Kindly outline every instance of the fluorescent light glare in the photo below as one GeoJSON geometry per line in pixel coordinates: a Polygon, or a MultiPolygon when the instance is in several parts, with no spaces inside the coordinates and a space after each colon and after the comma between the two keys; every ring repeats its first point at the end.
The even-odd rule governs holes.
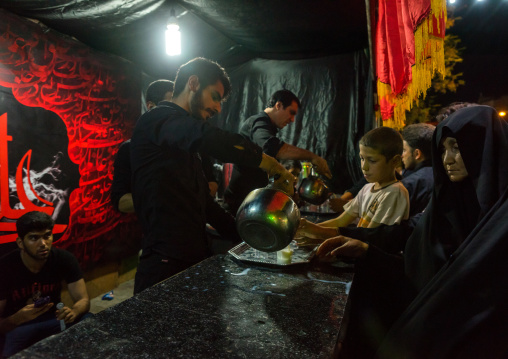
{"type": "Polygon", "coordinates": [[[450,5],[451,4],[454,4],[456,0],[449,0],[450,5]]]}
{"type": "Polygon", "coordinates": [[[180,55],[181,53],[181,34],[179,30],[179,26],[174,23],[169,23],[165,32],[166,47],[166,51],[167,55],[171,56],[180,55]]]}

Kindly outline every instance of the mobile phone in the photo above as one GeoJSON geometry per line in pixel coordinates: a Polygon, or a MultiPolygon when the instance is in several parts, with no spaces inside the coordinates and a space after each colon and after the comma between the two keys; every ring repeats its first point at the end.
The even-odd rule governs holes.
{"type": "Polygon", "coordinates": [[[45,305],[50,302],[50,296],[44,296],[46,297],[42,297],[34,301],[34,307],[37,308],[41,307],[45,305]]]}

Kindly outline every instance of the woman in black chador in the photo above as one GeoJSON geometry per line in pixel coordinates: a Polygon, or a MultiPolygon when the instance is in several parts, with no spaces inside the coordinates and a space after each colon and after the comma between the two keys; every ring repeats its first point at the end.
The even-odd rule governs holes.
{"type": "Polygon", "coordinates": [[[379,358],[499,358],[508,356],[508,123],[500,119],[493,108],[486,106],[474,106],[459,110],[438,125],[433,140],[433,162],[435,185],[432,200],[407,243],[404,258],[406,275],[419,292],[416,297],[392,327],[378,353],[379,358]]]}

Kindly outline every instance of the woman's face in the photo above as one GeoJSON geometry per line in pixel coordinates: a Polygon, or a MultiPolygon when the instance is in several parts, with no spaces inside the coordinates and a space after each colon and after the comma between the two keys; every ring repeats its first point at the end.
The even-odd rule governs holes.
{"type": "Polygon", "coordinates": [[[452,137],[447,137],[441,142],[442,158],[443,164],[447,175],[452,182],[459,182],[463,180],[468,177],[468,173],[461,155],[456,139],[452,137]]]}

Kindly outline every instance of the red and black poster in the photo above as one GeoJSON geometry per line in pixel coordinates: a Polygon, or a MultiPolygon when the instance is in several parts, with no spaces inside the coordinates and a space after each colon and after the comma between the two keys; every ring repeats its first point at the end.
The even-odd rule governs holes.
{"type": "Polygon", "coordinates": [[[114,241],[129,241],[129,236],[139,236],[133,216],[122,215],[114,211],[109,200],[114,158],[120,144],[130,137],[141,108],[141,72],[133,64],[121,59],[94,51],[80,42],[37,23],[19,17],[0,10],[0,255],[15,247],[15,220],[26,212],[34,210],[46,212],[56,220],[54,245],[73,252],[84,267],[99,260],[114,241]]]}

